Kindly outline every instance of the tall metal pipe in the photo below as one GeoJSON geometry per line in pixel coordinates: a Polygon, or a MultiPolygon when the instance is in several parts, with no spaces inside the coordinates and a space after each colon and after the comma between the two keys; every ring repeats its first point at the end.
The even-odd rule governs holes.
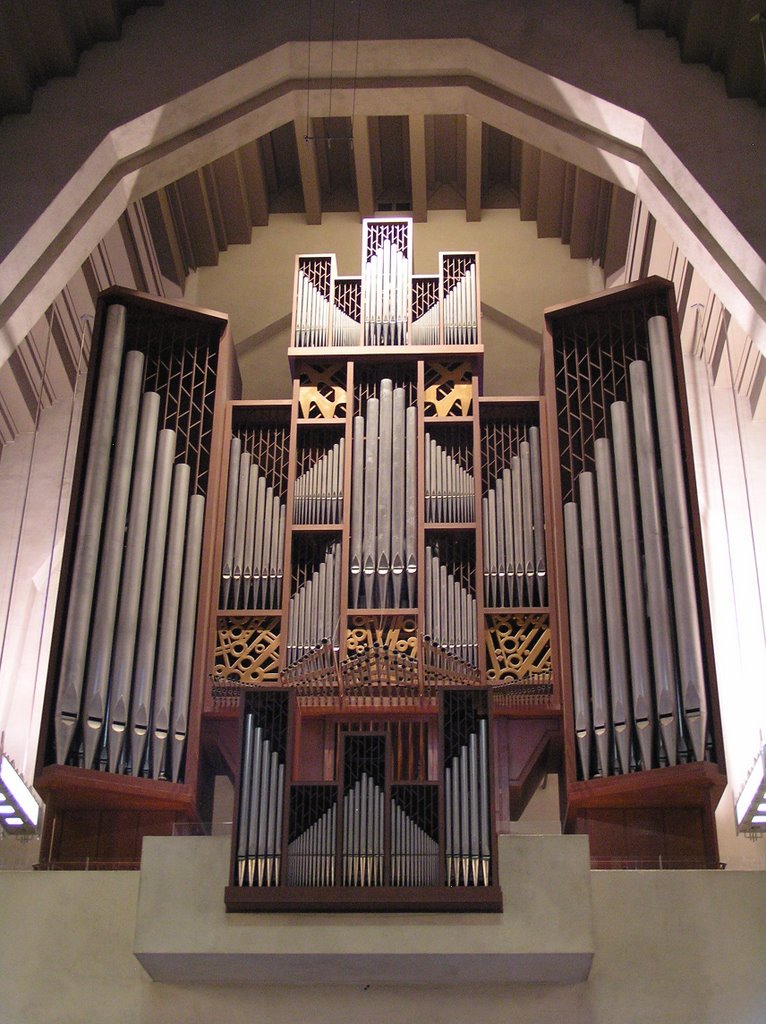
{"type": "Polygon", "coordinates": [[[126,544],[120,588],[119,607],[113,651],[112,676],[109,699],[109,772],[117,772],[128,723],[131,682],[134,661],[141,583],[143,573],[147,526],[160,403],[159,394],[151,392],[144,395],[141,406],[126,544]]]}
{"type": "Polygon", "coordinates": [[[170,722],[170,708],[177,633],[185,532],[190,480],[190,468],[188,464],[179,463],[174,466],[167,540],[167,550],[159,627],[159,636],[153,696],[152,731],[152,778],[159,778],[165,773],[166,761],[166,748],[170,722]]]}
{"type": "Polygon", "coordinates": [[[112,303],[107,311],[95,399],[73,566],[69,590],[69,604],[62,648],[54,726],[57,763],[62,764],[66,761],[79,718],[93,600],[98,563],[98,556],[110,462],[111,450],[126,324],[126,308],[112,303]]]}
{"type": "Polygon", "coordinates": [[[677,644],[679,659],[680,693],[683,712],[696,760],[704,760],[707,723],[707,706],[704,669],[686,488],[681,452],[682,452],[667,320],[660,315],[648,320],[649,344],[667,527],[677,644]]]}
{"type": "Polygon", "coordinates": [[[601,558],[596,516],[595,488],[593,474],[585,471],[578,477],[581,514],[582,547],[586,606],[586,625],[588,640],[592,718],[600,773],[604,776],[610,774],[610,749],[611,745],[608,684],[605,655],[605,626],[601,585],[601,558]]]}
{"type": "Polygon", "coordinates": [[[380,421],[379,432],[377,502],[378,506],[377,519],[377,566],[378,604],[386,607],[390,569],[391,531],[391,497],[393,401],[393,383],[391,379],[385,378],[380,381],[380,421]]]}
{"type": "Polygon", "coordinates": [[[590,706],[590,685],[586,642],[579,513],[577,503],[569,502],[564,505],[564,519],[570,637],[571,665],[573,692],[575,732],[583,776],[586,780],[590,778],[590,757],[592,728],[590,706]]]}
{"type": "Polygon", "coordinates": [[[144,368],[144,355],[131,351],[126,356],[112,471],[104,530],[83,705],[83,735],[85,767],[90,768],[99,744],[105,716],[124,541],[139,407],[144,368]]]}
{"type": "Polygon", "coordinates": [[[416,533],[417,511],[417,459],[416,455],[417,433],[416,406],[407,406],[405,413],[405,547],[407,598],[408,607],[414,607],[417,599],[417,552],[416,533]]]}
{"type": "Polygon", "coordinates": [[[402,585],[405,581],[405,507],[406,499],[405,460],[406,426],[405,392],[402,387],[394,388],[393,398],[392,435],[393,440],[392,467],[391,567],[393,590],[393,606],[399,608],[402,603],[402,585]]]}
{"type": "Polygon", "coordinates": [[[352,442],[352,459],[351,482],[352,486],[351,505],[351,530],[349,559],[351,582],[351,608],[358,608],[362,575],[362,540],[364,509],[363,502],[364,490],[364,433],[365,425],[364,416],[354,416],[352,442]]]}
{"type": "Polygon", "coordinates": [[[647,367],[644,361],[634,361],[629,368],[631,391],[631,401],[637,457],[640,501],[647,589],[647,601],[651,630],[655,693],[660,732],[667,757],[671,765],[677,763],[677,734],[675,684],[675,670],[661,512],[647,367]]]}
{"type": "Polygon", "coordinates": [[[252,770],[253,747],[255,727],[253,713],[247,713],[244,718],[243,753],[240,768],[240,776],[237,841],[237,877],[239,886],[244,885],[247,872],[248,848],[248,831],[251,803],[250,778],[252,770]]]}
{"type": "Polygon", "coordinates": [[[606,437],[595,441],[595,455],[599,529],[600,536],[609,666],[609,682],[612,724],[622,773],[627,774],[630,770],[630,703],[624,625],[624,615],[615,505],[611,444],[606,437]]]}
{"type": "Polygon", "coordinates": [[[628,408],[625,402],[613,403],[610,409],[616,482],[622,568],[624,583],[626,618],[632,694],[632,712],[640,750],[642,767],[646,769],[654,767],[654,718],[651,675],[649,663],[646,616],[641,558],[641,548],[634,481],[635,471],[629,421],[628,408]]]}
{"type": "Polygon", "coordinates": [[[173,692],[171,749],[172,781],[178,781],[186,745],[196,615],[205,504],[204,496],[194,494],[189,500],[189,507],[179,615],[177,648],[173,692]]]}
{"type": "Polygon", "coordinates": [[[176,446],[176,435],[174,430],[161,430],[158,436],[142,586],[134,669],[132,683],[130,721],[132,774],[137,777],[141,771],[150,722],[162,584],[166,544],[172,470],[176,446]]]}
{"type": "Polygon", "coordinates": [[[362,569],[365,607],[374,607],[374,598],[373,594],[377,559],[376,539],[377,535],[378,438],[379,416],[379,400],[371,397],[367,402],[366,415],[365,463],[364,496],[364,512],[362,554],[362,569]]]}

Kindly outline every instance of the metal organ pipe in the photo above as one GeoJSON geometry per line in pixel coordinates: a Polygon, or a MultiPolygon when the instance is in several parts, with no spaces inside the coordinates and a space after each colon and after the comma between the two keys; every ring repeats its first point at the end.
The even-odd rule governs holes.
{"type": "Polygon", "coordinates": [[[589,679],[582,574],[579,509],[574,501],[564,504],[564,520],[570,636],[571,662],[575,720],[575,732],[583,776],[586,780],[590,778],[590,760],[592,728],[590,706],[590,683],[589,679]]]}
{"type": "Polygon", "coordinates": [[[681,703],[696,761],[704,760],[707,715],[703,661],[684,473],[681,456],[681,446],[667,321],[663,316],[649,318],[648,327],[653,385],[665,506],[679,663],[681,703]]]}
{"type": "Polygon", "coordinates": [[[647,366],[642,360],[630,364],[631,401],[637,457],[640,503],[643,532],[648,610],[650,620],[656,703],[660,732],[670,765],[677,763],[677,734],[674,663],[668,589],[666,573],[660,502],[655,453],[654,432],[652,423],[647,366]]]}
{"type": "Polygon", "coordinates": [[[176,436],[174,430],[160,430],[158,437],[142,587],[134,670],[132,683],[130,720],[132,773],[137,776],[141,771],[150,720],[164,559],[165,554],[172,471],[176,445],[176,436]]]}
{"type": "Polygon", "coordinates": [[[621,556],[625,593],[625,604],[633,706],[633,718],[637,734],[642,766],[644,770],[653,767],[654,725],[651,673],[649,664],[645,605],[641,561],[641,546],[634,481],[635,472],[631,441],[628,408],[625,402],[616,402],[610,408],[620,533],[621,556]]]}
{"type": "Polygon", "coordinates": [[[152,721],[152,776],[158,778],[165,774],[167,738],[169,732],[173,674],[176,646],[185,532],[189,496],[190,468],[187,464],[181,463],[174,466],[169,518],[167,551],[159,628],[159,638],[155,674],[152,721]]]}
{"type": "Polygon", "coordinates": [[[171,758],[172,782],[179,780],[186,743],[188,724],[188,711],[194,643],[205,503],[205,497],[196,493],[189,498],[188,516],[182,580],[175,669],[174,674],[172,711],[171,758]]]}
{"type": "Polygon", "coordinates": [[[108,308],[100,363],[99,379],[95,398],[72,574],[69,595],[69,604],[62,651],[55,719],[56,761],[61,765],[66,761],[79,720],[81,699],[87,652],[89,630],[97,569],[98,554],[108,478],[115,415],[125,336],[126,308],[115,303],[108,308]]]}
{"type": "Polygon", "coordinates": [[[109,701],[108,754],[109,772],[117,772],[129,719],[130,695],[134,658],[150,499],[160,402],[159,394],[146,392],[142,401],[126,544],[120,590],[119,609],[114,643],[112,679],[109,701]]]}
{"type": "Polygon", "coordinates": [[[596,474],[598,500],[598,512],[607,632],[612,724],[622,773],[627,774],[630,769],[630,702],[628,690],[628,674],[625,645],[623,604],[618,545],[611,446],[607,438],[597,439],[595,446],[596,474]]]}
{"type": "Polygon", "coordinates": [[[106,708],[124,542],[139,407],[144,369],[144,355],[131,351],[126,354],[123,383],[103,539],[83,705],[83,727],[84,765],[91,768],[101,737],[106,708]]]}

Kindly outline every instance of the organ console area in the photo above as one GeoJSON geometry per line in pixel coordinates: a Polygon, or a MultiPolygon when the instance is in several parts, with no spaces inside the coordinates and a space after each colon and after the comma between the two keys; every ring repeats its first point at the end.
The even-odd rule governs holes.
{"type": "Polygon", "coordinates": [[[363,222],[360,275],[340,277],[333,254],[296,257],[290,360],[293,388],[290,400],[243,401],[225,317],[114,288],[100,299],[55,629],[36,785],[47,801],[42,866],[137,866],[142,836],[206,828],[216,775],[228,774],[235,787],[230,877],[222,880],[227,910],[502,910],[495,834],[520,817],[544,776],[558,771],[562,830],[589,834],[596,866],[713,867],[718,861],[713,813],[725,781],[695,487],[672,285],[655,278],[546,312],[539,396],[484,396],[478,253],[442,252],[435,275],[413,275],[412,221],[376,218],[363,222]]]}

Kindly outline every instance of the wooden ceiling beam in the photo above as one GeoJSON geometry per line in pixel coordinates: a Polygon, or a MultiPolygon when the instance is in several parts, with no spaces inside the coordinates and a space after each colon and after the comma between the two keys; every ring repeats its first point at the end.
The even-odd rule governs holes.
{"type": "Polygon", "coordinates": [[[520,195],[520,220],[534,220],[537,215],[539,185],[540,149],[527,143],[521,144],[520,195]]]}
{"type": "Polygon", "coordinates": [[[418,222],[426,222],[428,213],[427,188],[426,138],[425,131],[425,117],[421,114],[410,114],[408,118],[411,177],[411,188],[413,221],[418,222]]]}
{"type": "Polygon", "coordinates": [[[263,164],[260,140],[256,139],[242,146],[239,151],[240,162],[242,169],[244,185],[248,199],[252,226],[267,226],[269,221],[269,209],[268,192],[265,172],[263,164]]]}
{"type": "Polygon", "coordinates": [[[214,161],[209,167],[214,180],[227,242],[231,244],[246,244],[250,241],[253,221],[245,179],[245,174],[240,153],[236,150],[214,161]]]}
{"type": "Polygon", "coordinates": [[[537,233],[539,238],[560,237],[562,229],[562,215],[566,169],[566,164],[562,159],[550,153],[542,151],[540,156],[537,213],[537,233]]]}
{"type": "Polygon", "coordinates": [[[307,225],[321,225],[322,215],[322,206],[318,164],[314,140],[310,137],[307,138],[302,127],[294,121],[295,138],[299,164],[300,177],[307,225]]]}
{"type": "Polygon", "coordinates": [[[482,185],[483,127],[481,119],[466,114],[466,185],[465,189],[466,199],[466,220],[470,222],[479,221],[481,217],[482,185]]]}
{"type": "Polygon", "coordinates": [[[358,204],[361,218],[367,218],[372,216],[375,208],[369,126],[367,116],[354,116],[352,125],[354,156],[358,204]]]}

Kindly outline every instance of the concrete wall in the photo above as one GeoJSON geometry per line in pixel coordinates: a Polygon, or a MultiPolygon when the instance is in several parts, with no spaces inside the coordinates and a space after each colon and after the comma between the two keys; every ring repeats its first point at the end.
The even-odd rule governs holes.
{"type": "MultiPolygon", "coordinates": [[[[134,873],[7,873],[0,874],[0,905],[4,909],[0,941],[0,1020],[28,1024],[194,1024],[204,1022],[291,1024],[301,1019],[316,1024],[409,1024],[414,1020],[435,1024],[470,1020],[474,1024],[752,1024],[764,1021],[766,936],[766,874],[717,872],[587,872],[594,956],[588,980],[572,984],[512,984],[441,986],[379,985],[374,977],[354,985],[242,985],[153,983],[133,955],[137,903],[142,879],[134,873]]],[[[543,892],[506,892],[506,913],[524,914],[524,904],[540,907],[563,899],[555,877],[548,879],[543,892]]],[[[358,915],[333,919],[337,944],[352,943],[355,931],[375,923],[358,915]]],[[[233,933],[259,926],[251,917],[229,916],[225,926],[233,933]]],[[[188,917],[194,918],[194,906],[209,899],[207,893],[187,892],[188,917]]],[[[215,877],[206,883],[222,900],[224,879],[215,877]]],[[[447,917],[439,920],[440,927],[460,929],[460,921],[447,917]]],[[[396,920],[383,918],[387,931],[396,932],[396,920]]],[[[498,925],[488,916],[482,924],[490,932],[498,925]]],[[[226,860],[223,847],[212,860],[226,860]]],[[[403,939],[411,944],[413,923],[403,939]]]]}

